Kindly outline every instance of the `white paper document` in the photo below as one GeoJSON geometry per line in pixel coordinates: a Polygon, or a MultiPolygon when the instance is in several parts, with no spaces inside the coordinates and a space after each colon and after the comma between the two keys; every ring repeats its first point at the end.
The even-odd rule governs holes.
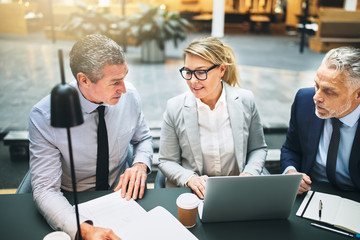
{"type": "Polygon", "coordinates": [[[196,240],[197,238],[189,231],[169,212],[165,208],[158,206],[148,212],[149,213],[138,221],[131,223],[126,227],[127,231],[123,236],[123,239],[139,240],[149,239],[164,240],[196,240]]]}
{"type": "Polygon", "coordinates": [[[149,239],[164,240],[173,239],[171,240],[198,239],[186,228],[169,212],[165,208],[158,206],[148,212],[143,209],[137,202],[132,199],[128,201],[121,197],[120,191],[118,191],[78,205],[80,214],[93,221],[94,226],[109,228],[113,230],[115,234],[124,240],[138,240],[149,239]]]}

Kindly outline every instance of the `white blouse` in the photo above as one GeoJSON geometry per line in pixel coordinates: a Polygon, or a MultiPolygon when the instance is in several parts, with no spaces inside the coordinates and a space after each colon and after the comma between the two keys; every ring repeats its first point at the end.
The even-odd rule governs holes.
{"type": "Polygon", "coordinates": [[[221,95],[212,111],[209,106],[203,103],[200,99],[196,98],[198,114],[198,120],[201,146],[204,164],[204,175],[213,176],[220,176],[239,175],[239,168],[235,158],[235,152],[233,136],[227,107],[225,90],[223,89],[221,95]]]}

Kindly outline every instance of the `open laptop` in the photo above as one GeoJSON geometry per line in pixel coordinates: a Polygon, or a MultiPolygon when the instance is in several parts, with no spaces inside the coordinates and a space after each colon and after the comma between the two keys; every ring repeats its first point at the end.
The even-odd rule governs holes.
{"type": "Polygon", "coordinates": [[[302,174],[276,175],[243,176],[208,177],[204,199],[199,206],[199,216],[202,222],[217,222],[272,219],[284,219],[288,217],[293,206],[300,184],[302,178],[302,174]]]}

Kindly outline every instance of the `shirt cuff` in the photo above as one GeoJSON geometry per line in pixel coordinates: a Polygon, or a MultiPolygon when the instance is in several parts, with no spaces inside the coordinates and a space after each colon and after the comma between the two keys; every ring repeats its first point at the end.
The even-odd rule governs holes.
{"type": "Polygon", "coordinates": [[[297,171],[296,168],[292,166],[288,166],[283,172],[282,174],[284,174],[290,170],[294,170],[297,171]]]}
{"type": "MultiPolygon", "coordinates": [[[[71,239],[76,239],[78,229],[77,228],[77,222],[75,212],[71,219],[67,219],[67,220],[64,226],[64,231],[70,235],[71,239]]],[[[79,220],[80,224],[85,222],[90,224],[93,225],[93,222],[86,217],[79,214],[79,220]]]]}
{"type": "Polygon", "coordinates": [[[195,173],[191,175],[190,175],[187,179],[184,184],[184,187],[188,187],[187,184],[190,178],[194,176],[199,176],[195,173]]]}
{"type": "Polygon", "coordinates": [[[152,158],[149,158],[149,155],[147,154],[138,153],[135,157],[133,162],[131,166],[128,167],[132,167],[135,163],[143,163],[148,167],[147,170],[147,174],[150,174],[152,171],[152,158]]]}

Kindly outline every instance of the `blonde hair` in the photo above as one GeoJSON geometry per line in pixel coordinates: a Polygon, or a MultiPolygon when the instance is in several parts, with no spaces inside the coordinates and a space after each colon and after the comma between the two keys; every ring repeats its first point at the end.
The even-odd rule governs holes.
{"type": "Polygon", "coordinates": [[[228,46],[223,43],[222,41],[215,37],[204,37],[195,39],[190,43],[188,47],[184,49],[184,60],[187,54],[191,54],[196,55],[216,65],[224,64],[227,66],[222,80],[232,86],[236,85],[240,86],[239,81],[239,74],[238,68],[233,50],[228,46]]]}

